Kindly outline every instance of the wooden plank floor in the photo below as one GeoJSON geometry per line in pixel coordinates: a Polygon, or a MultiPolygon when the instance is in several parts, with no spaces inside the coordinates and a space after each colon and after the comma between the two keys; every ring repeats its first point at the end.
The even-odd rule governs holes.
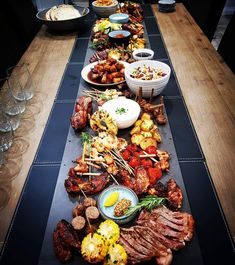
{"type": "Polygon", "coordinates": [[[210,173],[227,221],[234,240],[235,240],[235,171],[234,169],[235,155],[235,76],[227,66],[189,14],[182,4],[176,4],[176,12],[170,13],[162,13],[158,12],[156,5],[152,6],[166,44],[171,59],[188,109],[205,156],[210,173]]]}
{"type": "MultiPolygon", "coordinates": [[[[12,182],[0,183],[4,185],[10,193],[10,199],[6,207],[0,211],[0,250],[1,248],[10,224],[29,170],[34,158],[54,101],[62,77],[74,44],[76,35],[75,33],[63,36],[56,35],[52,35],[47,32],[45,27],[42,27],[23,56],[20,62],[24,62],[29,64],[29,68],[36,86],[36,92],[34,97],[28,102],[26,112],[23,116],[20,127],[16,130],[16,136],[19,142],[29,146],[27,150],[24,154],[21,154],[19,149],[12,147],[7,154],[9,161],[15,161],[21,168],[20,172],[12,182]]],[[[6,166],[10,165],[7,161],[6,166]]]]}

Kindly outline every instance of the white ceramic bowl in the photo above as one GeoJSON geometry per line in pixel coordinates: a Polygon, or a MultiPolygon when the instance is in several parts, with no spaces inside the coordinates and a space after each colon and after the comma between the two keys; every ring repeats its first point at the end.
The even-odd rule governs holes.
{"type": "Polygon", "coordinates": [[[163,91],[167,84],[169,80],[171,72],[171,68],[166,64],[162,62],[153,60],[142,60],[129,64],[125,69],[125,79],[127,84],[130,89],[134,94],[138,95],[139,89],[141,86],[142,88],[142,96],[146,98],[150,98],[152,89],[154,89],[153,97],[158,95],[163,91]],[[141,80],[133,78],[130,76],[134,69],[139,68],[137,67],[142,66],[144,65],[149,66],[152,68],[159,69],[159,68],[163,70],[166,74],[165,76],[158,79],[150,80],[141,80]]]}
{"type": "Polygon", "coordinates": [[[142,60],[150,60],[152,59],[154,55],[154,51],[150,49],[145,48],[143,49],[138,49],[134,50],[133,54],[133,58],[137,61],[142,60]],[[148,53],[148,57],[147,55],[148,53]]]}
{"type": "Polygon", "coordinates": [[[114,0],[113,0],[113,4],[109,6],[98,6],[96,5],[96,1],[92,2],[92,7],[96,15],[101,18],[107,18],[111,15],[115,13],[118,7],[118,1],[114,0]]]}
{"type": "Polygon", "coordinates": [[[106,110],[113,118],[117,123],[119,129],[123,129],[127,128],[131,126],[135,123],[139,116],[141,110],[139,105],[136,101],[122,97],[118,97],[118,98],[110,100],[103,104],[102,108],[106,110]]]}

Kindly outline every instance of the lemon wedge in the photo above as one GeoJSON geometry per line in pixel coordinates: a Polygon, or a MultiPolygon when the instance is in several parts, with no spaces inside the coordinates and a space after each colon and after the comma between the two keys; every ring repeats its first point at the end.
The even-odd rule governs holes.
{"type": "Polygon", "coordinates": [[[117,201],[119,197],[119,192],[112,192],[106,199],[104,203],[104,206],[107,207],[113,206],[117,201]]]}

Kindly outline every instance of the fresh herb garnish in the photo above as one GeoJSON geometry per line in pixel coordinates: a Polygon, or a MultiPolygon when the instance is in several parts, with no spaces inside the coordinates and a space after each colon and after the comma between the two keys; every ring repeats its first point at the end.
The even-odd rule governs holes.
{"type": "Polygon", "coordinates": [[[131,215],[142,210],[144,208],[145,208],[149,211],[151,211],[155,208],[165,204],[165,203],[167,199],[168,198],[158,197],[154,195],[149,195],[145,197],[140,199],[140,202],[135,206],[129,208],[125,213],[125,215],[131,215]]]}
{"type": "Polygon", "coordinates": [[[115,112],[117,114],[121,115],[127,112],[129,110],[127,109],[126,109],[122,107],[123,108],[117,108],[115,112]]]}
{"type": "Polygon", "coordinates": [[[81,136],[82,144],[84,145],[85,142],[89,144],[91,143],[91,137],[88,133],[84,132],[83,132],[81,136]]]}

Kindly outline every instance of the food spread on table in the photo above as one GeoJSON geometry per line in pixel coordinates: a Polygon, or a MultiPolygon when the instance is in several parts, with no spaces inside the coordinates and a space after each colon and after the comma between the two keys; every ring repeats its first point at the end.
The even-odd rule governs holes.
{"type": "MultiPolygon", "coordinates": [[[[64,183],[68,196],[79,198],[78,204],[71,210],[72,219],[67,221],[63,219],[59,221],[53,233],[53,243],[56,256],[62,263],[68,262],[75,256],[79,256],[89,263],[118,264],[122,265],[143,263],[150,260],[160,265],[172,264],[173,252],[182,249],[188,241],[192,240],[194,229],[194,220],[191,214],[181,211],[183,200],[183,193],[173,176],[164,182],[164,178],[171,169],[171,154],[166,150],[161,150],[161,143],[168,140],[160,132],[159,127],[167,124],[167,119],[164,113],[164,100],[162,96],[158,96],[158,104],[152,104],[152,96],[148,101],[142,98],[142,89],[140,88],[138,97],[133,98],[127,87],[100,90],[92,88],[83,91],[83,95],[77,99],[74,112],[70,120],[71,125],[74,130],[81,133],[82,145],[82,154],[75,158],[64,183]],[[125,96],[137,102],[141,108],[141,113],[134,125],[127,129],[130,140],[120,137],[120,130],[115,119],[115,115],[132,115],[127,105],[115,107],[115,112],[113,116],[102,107],[105,102],[121,97],[125,96]],[[131,195],[122,191],[122,187],[129,190],[137,198],[134,204],[131,195]],[[122,226],[123,222],[128,223],[128,229],[122,226]],[[108,189],[115,187],[120,189],[108,191],[108,189]],[[85,128],[90,128],[92,131],[87,132],[85,128]]],[[[99,61],[90,69],[89,76],[93,81],[105,84],[118,82],[124,79],[123,71],[124,65],[109,54],[120,53],[121,60],[134,49],[131,43],[130,50],[110,49],[108,43],[101,42],[99,46],[99,51],[95,52],[89,61],[99,61]]],[[[131,18],[127,28],[131,28],[136,23],[139,32],[144,28],[137,25],[143,21],[143,11],[139,4],[127,2],[117,11],[128,13],[131,18]]],[[[144,68],[135,69],[136,78],[159,78],[153,75],[165,76],[159,69],[144,68]]],[[[94,37],[107,40],[107,28],[103,23],[107,21],[100,19],[95,24],[92,39],[94,44],[94,37]]],[[[109,30],[113,30],[112,24],[108,24],[109,30]]],[[[139,33],[137,39],[142,39],[139,33]]],[[[126,62],[131,58],[128,56],[126,62]]]]}

